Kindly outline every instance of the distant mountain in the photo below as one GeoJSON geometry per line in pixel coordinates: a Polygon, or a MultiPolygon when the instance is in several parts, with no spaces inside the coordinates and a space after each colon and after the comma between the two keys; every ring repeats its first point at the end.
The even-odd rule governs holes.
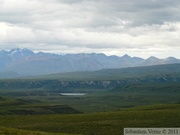
{"type": "Polygon", "coordinates": [[[147,66],[156,65],[169,64],[180,63],[180,60],[173,57],[169,57],[164,59],[160,59],[153,56],[150,57],[142,62],[139,66],[147,66]]]}
{"type": "Polygon", "coordinates": [[[16,49],[13,49],[8,52],[7,51],[7,55],[9,55],[9,56],[18,58],[31,56],[34,55],[34,52],[30,50],[26,49],[14,48],[16,49]]]}
{"type": "Polygon", "coordinates": [[[83,71],[93,71],[102,69],[106,69],[121,68],[130,67],[147,66],[156,65],[167,64],[180,63],[180,60],[173,57],[169,57],[164,59],[159,59],[155,57],[151,56],[150,58],[146,59],[145,59],[138,57],[131,57],[126,54],[124,56],[120,57],[114,55],[112,56],[106,56],[105,54],[101,53],[88,53],[90,54],[85,53],[71,54],[61,55],[41,52],[35,53],[28,49],[24,49],[16,48],[9,51],[1,50],[0,53],[0,78],[7,77],[28,76],[41,75],[45,74],[58,73],[66,72],[83,71]]]}

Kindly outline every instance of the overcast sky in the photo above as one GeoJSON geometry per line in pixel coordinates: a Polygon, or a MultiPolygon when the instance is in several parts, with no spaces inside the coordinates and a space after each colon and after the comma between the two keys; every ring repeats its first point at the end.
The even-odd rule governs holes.
{"type": "Polygon", "coordinates": [[[116,55],[121,56],[125,54],[132,56],[137,56],[146,58],[152,55],[161,58],[172,56],[180,58],[180,0],[0,0],[0,49],[8,50],[17,47],[30,49],[34,51],[42,51],[58,53],[92,53],[90,52],[104,53],[108,55],[116,55]]]}

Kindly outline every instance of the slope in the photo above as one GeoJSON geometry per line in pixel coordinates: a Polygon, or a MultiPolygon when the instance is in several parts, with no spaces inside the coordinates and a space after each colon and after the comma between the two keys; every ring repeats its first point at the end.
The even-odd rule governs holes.
{"type": "Polygon", "coordinates": [[[33,115],[25,116],[0,116],[0,125],[10,129],[13,128],[18,129],[20,132],[22,129],[33,133],[38,132],[43,132],[51,134],[55,133],[61,135],[60,133],[76,134],[91,135],[95,134],[96,135],[123,135],[123,129],[126,127],[143,127],[147,128],[158,127],[179,127],[180,111],[180,104],[170,104],[168,105],[164,105],[146,106],[128,109],[121,110],[112,112],[97,113],[74,115],[39,115],[31,116],[33,115]]]}

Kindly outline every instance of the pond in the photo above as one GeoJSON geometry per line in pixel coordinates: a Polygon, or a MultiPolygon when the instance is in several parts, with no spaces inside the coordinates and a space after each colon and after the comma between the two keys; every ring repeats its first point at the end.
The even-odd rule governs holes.
{"type": "Polygon", "coordinates": [[[82,96],[86,94],[87,93],[60,93],[61,95],[66,96],[82,96]]]}

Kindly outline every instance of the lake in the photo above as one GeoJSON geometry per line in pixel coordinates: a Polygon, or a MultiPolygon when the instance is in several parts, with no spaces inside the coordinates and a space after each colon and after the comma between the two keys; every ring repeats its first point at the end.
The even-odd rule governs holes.
{"type": "Polygon", "coordinates": [[[60,93],[61,95],[66,96],[82,96],[86,94],[87,93],[60,93]]]}

